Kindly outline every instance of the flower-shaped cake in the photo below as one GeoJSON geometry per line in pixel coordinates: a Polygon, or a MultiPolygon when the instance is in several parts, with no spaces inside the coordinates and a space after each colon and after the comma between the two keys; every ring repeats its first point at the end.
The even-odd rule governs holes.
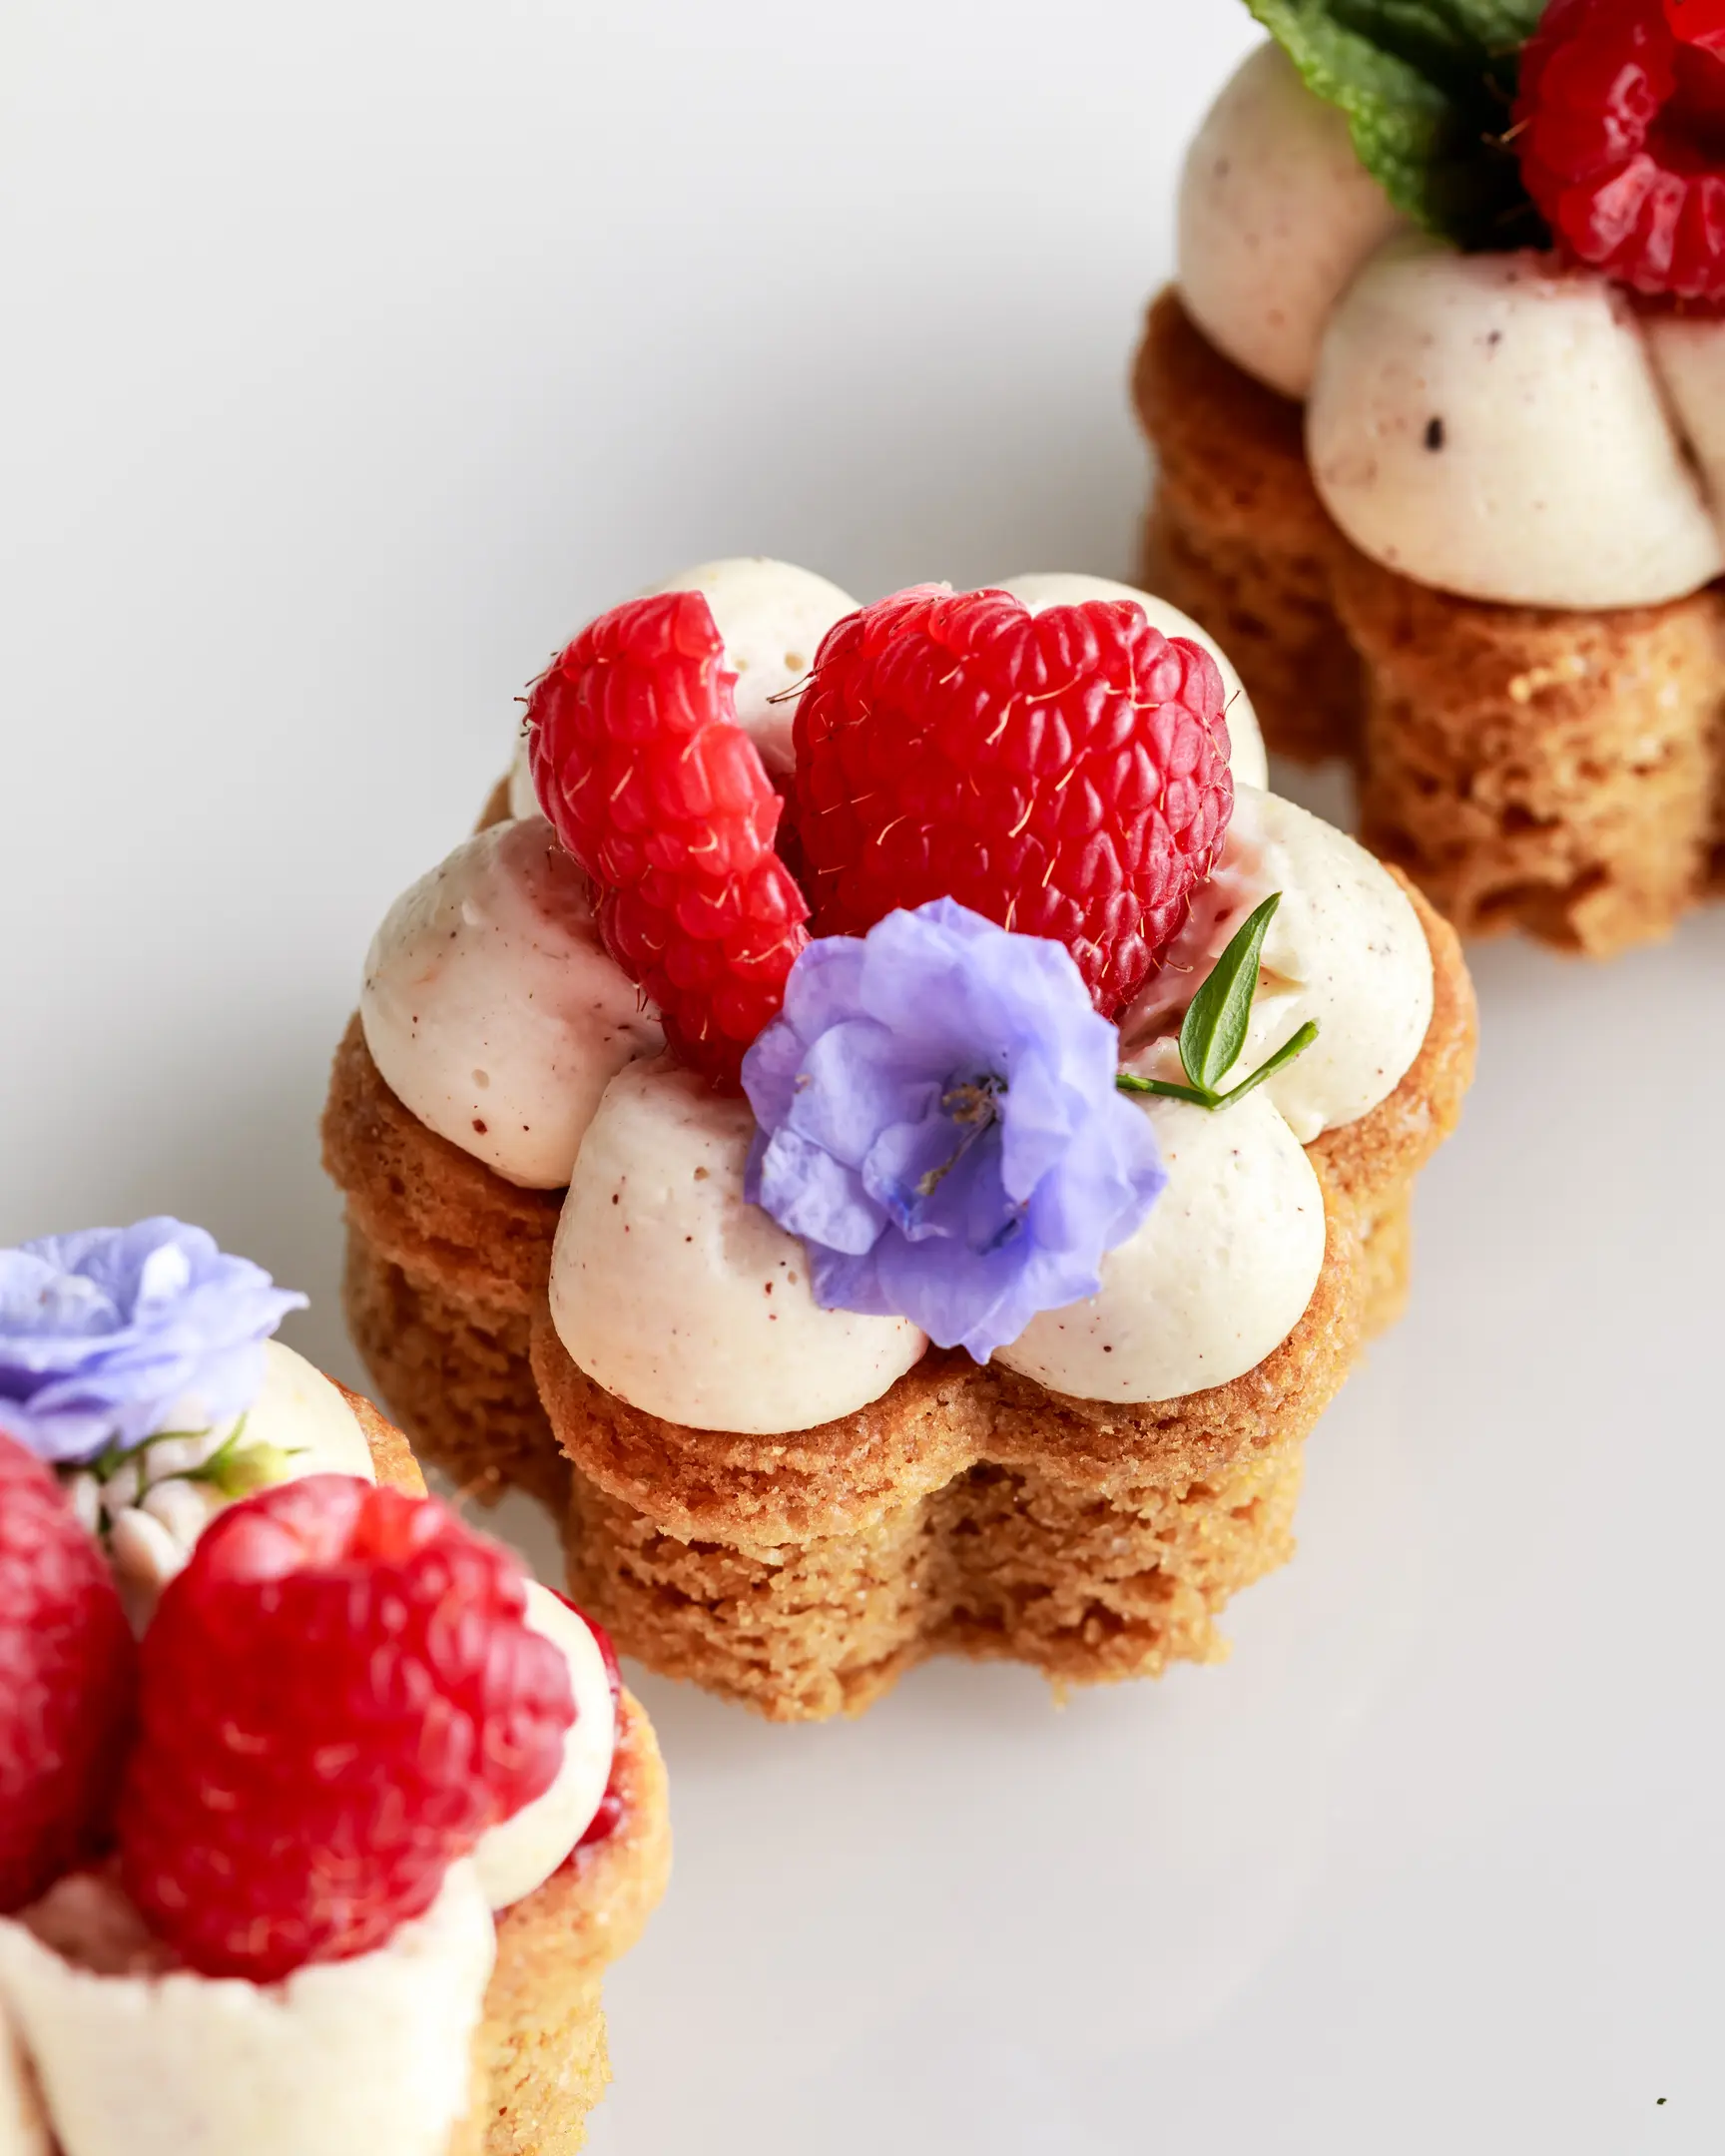
{"type": "Polygon", "coordinates": [[[923,586],[867,606],[783,563],[712,563],[592,623],[534,686],[522,761],[477,833],[396,903],[371,946],[360,1012],[335,1059],[324,1154],[348,1201],[348,1317],[381,1388],[416,1438],[483,1494],[522,1481],[563,1509],[572,1585],[633,1653],[784,1718],[856,1710],[926,1653],[1008,1654],[1079,1682],[1217,1654],[1214,1615],[1231,1592],[1286,1556],[1303,1438],[1371,1330],[1399,1305],[1411,1179],[1455,1119],[1471,1067],[1471,996],[1452,935],[1353,842],[1267,791],[1254,715],[1221,653],[1161,601],[1093,578],[1035,577],[974,594],[923,586]]]}
{"type": "Polygon", "coordinates": [[[1380,0],[1248,0],[1271,35],[1223,90],[1192,146],[1181,185],[1177,281],[1154,305],[1135,374],[1138,413],[1159,454],[1145,572],[1231,645],[1276,748],[1298,757],[1348,756],[1360,768],[1367,840],[1413,876],[1464,933],[1513,926],[1599,956],[1664,932],[1717,882],[1724,853],[1719,592],[1725,488],[1725,21],[1713,0],[1460,0],[1434,39],[1426,15],[1380,0]]]}
{"type": "Polygon", "coordinates": [[[410,1449],[393,1425],[269,1336],[297,1298],[194,1227],[158,1218],[0,1251],[0,2139],[10,2156],[167,2156],[195,2145],[315,2156],[472,2156],[573,2150],[606,2077],[599,1975],[636,1934],[663,1886],[667,1855],[663,1777],[650,1726],[620,1685],[606,1635],[427,1497],[410,1449]]]}

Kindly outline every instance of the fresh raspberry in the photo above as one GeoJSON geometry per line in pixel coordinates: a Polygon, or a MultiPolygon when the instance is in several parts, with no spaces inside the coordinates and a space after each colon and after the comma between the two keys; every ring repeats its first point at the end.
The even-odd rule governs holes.
{"type": "Polygon", "coordinates": [[[369,1951],[434,1899],[449,1865],[553,1782],[575,1711],[566,1660],[524,1621],[524,1582],[511,1555],[471,1532],[438,1503],[327,1473],[276,1486],[219,1514],[165,1592],[141,1648],[140,1733],[124,1786],[118,1836],[124,1885],[155,1928],[200,1972],[272,1981],[306,1962],[369,1951]]]}
{"type": "Polygon", "coordinates": [[[820,934],[862,933],[890,910],[949,895],[1008,928],[1065,942],[1102,1013],[1112,1017],[1131,997],[1184,922],[1193,886],[1211,871],[1227,827],[1233,800],[1221,679],[1212,657],[1190,641],[1162,636],[1134,603],[1093,601],[1032,613],[1009,594],[921,587],[889,597],[837,624],[822,644],[796,716],[796,818],[820,934]]]}
{"type": "Polygon", "coordinates": [[[21,1908],[99,1846],[111,1812],[134,1704],[137,1650],[100,1547],[77,1519],[53,1472],[12,1439],[0,1433],[0,1914],[21,1908]]]}
{"type": "Polygon", "coordinates": [[[1718,0],[1553,0],[1522,55],[1513,133],[1525,186],[1555,234],[1560,253],[1641,292],[1706,303],[1725,302],[1725,9],[1718,0]]]}
{"type": "Polygon", "coordinates": [[[704,595],[675,593],[627,603],[587,627],[533,687],[527,715],[533,776],[540,805],[564,843],[600,889],[598,921],[605,946],[659,1007],[671,1046],[714,1084],[737,1091],[742,1053],[781,1007],[785,978],[805,941],[808,905],[773,844],[782,807],[752,742],[733,716],[735,676],[725,669],[723,643],[704,595]]]}

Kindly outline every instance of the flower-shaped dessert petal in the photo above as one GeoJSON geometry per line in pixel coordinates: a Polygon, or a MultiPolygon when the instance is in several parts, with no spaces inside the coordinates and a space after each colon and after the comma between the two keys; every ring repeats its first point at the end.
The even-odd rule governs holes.
{"type": "Polygon", "coordinates": [[[1005,931],[947,897],[886,916],[863,938],[834,937],[812,943],[790,975],[784,1012],[744,1059],[743,1081],[761,1128],[750,1158],[748,1195],[807,1245],[817,1297],[826,1306],[908,1317],[942,1347],[962,1346],[979,1361],[1021,1332],[1033,1315],[1095,1293],[1102,1254],[1134,1232],[1165,1183],[1150,1124],[1116,1093],[1117,1032],[1095,1012],[1077,965],[1058,942],[1005,931]]]}
{"type": "Polygon", "coordinates": [[[55,1462],[88,1459],[110,1445],[128,1449],[184,1413],[211,1424],[244,1410],[263,1382],[262,1343],[304,1298],[276,1288],[268,1274],[249,1261],[223,1253],[206,1231],[169,1218],[151,1218],[124,1229],[96,1229],[34,1241],[0,1253],[0,1427],[42,1458],[55,1462]]]}

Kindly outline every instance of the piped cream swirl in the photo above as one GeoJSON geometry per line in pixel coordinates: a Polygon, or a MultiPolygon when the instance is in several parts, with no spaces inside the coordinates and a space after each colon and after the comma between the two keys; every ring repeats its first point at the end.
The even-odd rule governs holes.
{"type": "MultiPolygon", "coordinates": [[[[1169,1182],[1136,1234],[1102,1258],[1100,1291],[1086,1301],[1038,1315],[996,1359],[1060,1392],[1119,1403],[1171,1399],[1229,1380],[1254,1366],[1294,1330],[1312,1297],[1325,1255],[1325,1207],[1315,1171],[1284,1117],[1261,1089],[1227,1110],[1211,1111],[1167,1099],[1145,1098],[1138,1103],[1155,1128],[1169,1182]]],[[[1142,1051],[1129,1068],[1178,1080],[1179,1070],[1163,1050],[1142,1051]]]]}
{"type": "Polygon", "coordinates": [[[747,1102],[714,1094],[693,1072],[659,1061],[632,1065],[613,1080],[582,1144],[555,1239],[549,1301],[556,1333],[575,1363],[597,1382],[638,1408],[696,1428],[772,1434],[819,1424],[877,1399],[926,1350],[925,1337],[906,1320],[822,1309],[814,1300],[804,1246],[744,1197],[744,1172],[755,1125],[747,1102]]]}
{"type": "Polygon", "coordinates": [[[360,1012],[366,1043],[387,1085],[423,1123],[516,1185],[553,1190],[567,1184],[582,1135],[610,1078],[631,1059],[660,1050],[663,1034],[636,987],[600,944],[586,879],[541,817],[496,823],[468,839],[395,902],[379,928],[367,956],[360,1012]]]}

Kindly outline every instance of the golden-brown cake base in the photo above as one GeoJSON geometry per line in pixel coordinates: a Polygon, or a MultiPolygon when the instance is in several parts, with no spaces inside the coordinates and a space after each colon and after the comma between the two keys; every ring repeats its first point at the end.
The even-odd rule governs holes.
{"type": "MultiPolygon", "coordinates": [[[[618,1748],[613,1784],[622,1806],[618,1826],[604,1841],[579,1849],[546,1883],[498,1915],[496,1959],[474,2043],[474,2105],[451,2138],[449,2156],[570,2156],[584,2143],[586,2118],[610,2079],[600,1988],[605,1967],[633,1945],[664,1890],[669,1872],[670,1840],[665,1771],[651,1724],[633,1696],[624,1691],[620,1702],[618,1748]]],[[[405,1438],[363,1397],[342,1388],[366,1434],[379,1483],[422,1495],[424,1482],[405,1438]]]]}
{"type": "Polygon", "coordinates": [[[1432,591],[1367,560],[1342,537],[1317,499],[1304,453],[1302,408],[1254,381],[1214,349],[1169,290],[1153,304],[1133,375],[1137,413],[1158,454],[1159,478],[1146,529],[1142,579],[1216,634],[1239,668],[1273,750],[1308,762],[1340,754],[1357,766],[1365,840],[1416,880],[1464,935],[1515,926],[1556,945],[1601,957],[1664,934],[1719,881],[1725,794],[1725,601],[1717,587],[1660,608],[1578,612],[1496,606],[1432,591]]]}
{"type": "MultiPolygon", "coordinates": [[[[781,1721],[861,1713],[914,1663],[941,1652],[1023,1661],[1060,1683],[1161,1674],[1171,1660],[1216,1661],[1226,1652],[1213,1617],[1232,1594],[1290,1557],[1304,1428],[1296,1428],[1206,1480],[1147,1479],[1112,1499],[1038,1469],[978,1461],[937,1488],[849,1533],[787,1542],[774,1552],[670,1535],[577,1472],[567,1537],[571,1583],[642,1660],[781,1721]]],[[[1315,1386],[1307,1397],[1313,1419],[1329,1394],[1315,1386]]],[[[1326,1369],[1339,1382],[1340,1353],[1326,1369]]]]}

